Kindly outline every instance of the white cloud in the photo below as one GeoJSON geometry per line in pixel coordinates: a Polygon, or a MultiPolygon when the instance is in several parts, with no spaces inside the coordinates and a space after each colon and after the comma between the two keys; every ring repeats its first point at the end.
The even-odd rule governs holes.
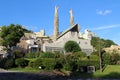
{"type": "Polygon", "coordinates": [[[106,15],[111,13],[113,11],[111,10],[101,10],[96,12],[98,13],[96,14],[102,15],[106,15]]]}
{"type": "Polygon", "coordinates": [[[94,30],[102,30],[107,29],[120,27],[120,24],[116,24],[114,25],[102,26],[92,29],[94,30]]]}

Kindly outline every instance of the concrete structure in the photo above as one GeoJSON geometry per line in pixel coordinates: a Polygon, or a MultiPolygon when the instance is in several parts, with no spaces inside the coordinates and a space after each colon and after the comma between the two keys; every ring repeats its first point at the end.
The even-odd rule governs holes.
{"type": "Polygon", "coordinates": [[[43,51],[46,52],[52,52],[57,51],[62,53],[63,51],[64,53],[64,46],[66,42],[70,40],[75,41],[78,43],[83,52],[84,52],[88,55],[91,55],[89,54],[93,51],[93,47],[91,45],[91,40],[85,39],[81,39],[79,36],[79,28],[78,24],[73,25],[72,27],[70,27],[62,33],[57,37],[57,40],[52,43],[47,43],[43,44],[43,51]]]}
{"type": "Polygon", "coordinates": [[[70,26],[72,27],[74,24],[74,18],[72,9],[69,11],[70,15],[70,26]]]}
{"type": "Polygon", "coordinates": [[[120,54],[120,46],[115,45],[111,45],[111,47],[105,48],[104,49],[105,51],[109,53],[113,53],[115,51],[120,54]]]}
{"type": "Polygon", "coordinates": [[[50,40],[48,36],[45,36],[45,34],[44,30],[39,31],[41,32],[27,33],[25,33],[23,37],[21,37],[20,41],[17,45],[17,47],[20,51],[21,49],[23,53],[32,52],[41,51],[42,49],[41,50],[43,43],[47,42],[51,41],[50,40]]]}
{"type": "Polygon", "coordinates": [[[79,32],[79,36],[82,38],[91,40],[93,36],[94,37],[98,37],[96,34],[86,29],[84,32],[85,33],[79,32]]]}
{"type": "Polygon", "coordinates": [[[59,7],[55,6],[55,10],[54,21],[54,30],[53,37],[53,41],[56,41],[58,35],[59,35],[58,29],[59,23],[58,12],[58,8],[59,7]]]}

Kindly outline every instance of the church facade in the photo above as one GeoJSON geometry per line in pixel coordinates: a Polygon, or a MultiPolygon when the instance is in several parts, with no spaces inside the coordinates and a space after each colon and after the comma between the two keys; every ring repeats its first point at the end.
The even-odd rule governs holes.
{"type": "Polygon", "coordinates": [[[67,41],[74,41],[78,43],[82,51],[86,53],[87,55],[91,55],[89,54],[92,53],[93,49],[93,46],[91,44],[91,40],[81,38],[80,36],[79,38],[79,32],[78,28],[79,30],[79,26],[80,25],[77,24],[73,25],[73,26],[69,28],[58,36],[56,40],[57,41],[55,41],[52,43],[44,43],[43,46],[43,51],[46,52],[52,52],[57,51],[61,53],[62,53],[66,52],[64,50],[64,46],[67,41]]]}
{"type": "Polygon", "coordinates": [[[78,43],[82,51],[86,53],[88,55],[93,52],[93,46],[91,44],[91,37],[92,37],[89,33],[89,35],[87,34],[85,39],[83,36],[81,36],[79,31],[80,27],[78,24],[74,24],[74,19],[72,10],[70,10],[70,27],[66,30],[62,32],[62,33],[58,35],[59,31],[57,30],[59,29],[58,24],[58,9],[59,8],[55,7],[55,13],[54,26],[53,41],[52,43],[44,43],[43,46],[43,51],[46,52],[52,52],[57,51],[61,53],[65,52],[64,47],[65,43],[68,41],[74,41],[78,43]]]}

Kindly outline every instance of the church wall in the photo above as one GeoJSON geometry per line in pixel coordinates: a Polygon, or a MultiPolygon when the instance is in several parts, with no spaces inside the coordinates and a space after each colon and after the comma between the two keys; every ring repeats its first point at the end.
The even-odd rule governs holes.
{"type": "Polygon", "coordinates": [[[56,41],[52,43],[48,43],[44,44],[44,50],[42,51],[48,52],[46,51],[50,52],[49,51],[51,52],[56,51],[63,52],[64,46],[66,42],[70,40],[75,41],[78,43],[83,52],[86,52],[87,55],[91,55],[90,54],[93,50],[93,46],[92,48],[90,40],[84,39],[79,39],[78,37],[78,33],[76,32],[72,32],[70,31],[68,32],[62,36],[56,41]]]}

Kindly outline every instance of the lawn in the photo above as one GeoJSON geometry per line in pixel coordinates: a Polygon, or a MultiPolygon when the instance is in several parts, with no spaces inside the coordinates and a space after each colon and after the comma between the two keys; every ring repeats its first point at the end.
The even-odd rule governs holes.
{"type": "Polygon", "coordinates": [[[41,70],[36,69],[29,67],[22,68],[16,67],[18,68],[13,68],[9,69],[10,71],[21,72],[40,72],[41,70]]]}
{"type": "Polygon", "coordinates": [[[120,65],[108,65],[103,72],[103,73],[107,74],[115,72],[118,73],[120,73],[120,65]]]}
{"type": "MultiPolygon", "coordinates": [[[[89,73],[83,73],[77,72],[79,73],[75,73],[73,74],[76,75],[79,79],[79,77],[82,78],[120,78],[120,65],[110,65],[106,66],[106,67],[102,73],[101,74],[99,70],[98,70],[94,73],[93,74],[89,73]],[[79,76],[78,77],[78,75],[79,75],[79,76]]],[[[45,71],[43,70],[34,69],[30,67],[27,67],[23,68],[16,68],[8,69],[12,71],[23,72],[41,72],[45,71]]],[[[75,77],[75,76],[74,76],[74,77],[75,77]]]]}
{"type": "MultiPolygon", "coordinates": [[[[98,70],[94,73],[80,73],[78,72],[73,74],[76,75],[77,75],[78,78],[109,78],[107,79],[112,78],[120,78],[120,65],[110,65],[106,66],[106,67],[102,73],[100,73],[100,70],[98,70]]],[[[74,77],[75,77],[76,76],[74,76],[74,77]]]]}
{"type": "Polygon", "coordinates": [[[94,77],[107,78],[120,78],[120,65],[110,65],[106,66],[106,67],[102,73],[101,74],[99,70],[94,73],[93,76],[94,77]]]}

